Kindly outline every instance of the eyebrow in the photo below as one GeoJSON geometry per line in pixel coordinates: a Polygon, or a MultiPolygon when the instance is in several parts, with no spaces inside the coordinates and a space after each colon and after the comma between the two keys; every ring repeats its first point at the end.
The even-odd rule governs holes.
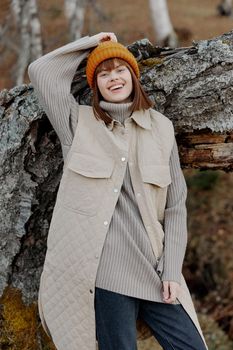
{"type": "Polygon", "coordinates": [[[124,64],[120,64],[116,66],[112,69],[107,69],[103,68],[98,74],[101,74],[101,72],[106,71],[110,71],[114,69],[116,69],[120,67],[125,67],[125,65],[124,64]]]}

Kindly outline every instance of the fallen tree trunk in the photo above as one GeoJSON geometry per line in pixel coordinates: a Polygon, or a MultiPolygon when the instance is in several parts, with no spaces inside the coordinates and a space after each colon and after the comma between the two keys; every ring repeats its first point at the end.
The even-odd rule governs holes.
{"type": "MultiPolygon", "coordinates": [[[[174,124],[179,147],[182,166],[186,168],[213,169],[221,169],[227,171],[233,171],[233,31],[212,40],[206,40],[194,43],[194,45],[186,48],[166,49],[152,46],[148,40],[140,40],[129,47],[140,63],[142,74],[141,80],[145,89],[155,103],[155,108],[170,118],[174,124]]],[[[81,69],[76,75],[73,86],[73,93],[80,102],[90,104],[90,96],[83,79],[84,69],[81,69]]]]}
{"type": "MultiPolygon", "coordinates": [[[[23,85],[9,91],[5,90],[0,93],[0,159],[1,163],[0,176],[0,244],[1,249],[0,264],[0,295],[10,286],[22,291],[23,302],[29,304],[37,300],[37,292],[46,249],[46,238],[63,166],[60,144],[46,116],[38,103],[31,86],[23,85]]],[[[142,74],[141,81],[149,95],[156,103],[156,108],[170,118],[174,123],[180,154],[182,166],[204,169],[222,169],[226,171],[233,170],[233,57],[233,31],[212,40],[194,42],[192,47],[173,49],[154,47],[146,39],[136,42],[129,47],[140,62],[142,74]]],[[[83,78],[84,63],[75,77],[72,87],[72,92],[80,103],[89,104],[91,96],[86,82],[83,78]]]]}

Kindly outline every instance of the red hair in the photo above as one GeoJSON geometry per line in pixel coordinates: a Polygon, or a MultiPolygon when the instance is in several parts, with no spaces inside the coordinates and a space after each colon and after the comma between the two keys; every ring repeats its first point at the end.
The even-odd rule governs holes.
{"type": "Polygon", "coordinates": [[[143,88],[139,80],[136,76],[130,65],[122,59],[116,58],[111,58],[104,61],[96,68],[94,76],[93,93],[93,99],[92,104],[95,116],[97,119],[101,119],[107,124],[111,122],[112,118],[100,107],[99,103],[103,98],[98,88],[97,81],[97,74],[104,70],[110,71],[115,68],[116,68],[116,64],[124,65],[129,69],[132,77],[133,88],[132,95],[132,105],[131,110],[132,112],[140,110],[145,110],[150,108],[154,106],[154,104],[149,98],[143,88]]]}

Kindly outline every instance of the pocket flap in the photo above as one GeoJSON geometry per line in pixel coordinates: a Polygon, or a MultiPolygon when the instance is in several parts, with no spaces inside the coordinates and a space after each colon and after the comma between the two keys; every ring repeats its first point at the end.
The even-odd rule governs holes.
{"type": "Polygon", "coordinates": [[[171,182],[170,168],[169,165],[141,165],[140,168],[143,182],[150,183],[156,185],[160,187],[164,187],[168,186],[171,182]]]}
{"type": "Polygon", "coordinates": [[[101,158],[99,157],[97,158],[92,155],[77,153],[73,153],[70,158],[67,165],[67,168],[77,173],[87,177],[100,178],[107,178],[111,177],[113,171],[114,165],[114,160],[111,158],[101,158]]]}

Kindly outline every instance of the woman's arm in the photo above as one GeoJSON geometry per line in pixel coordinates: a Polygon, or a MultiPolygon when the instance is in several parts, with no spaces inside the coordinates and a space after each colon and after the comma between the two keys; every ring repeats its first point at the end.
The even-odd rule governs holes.
{"type": "Polygon", "coordinates": [[[28,74],[38,96],[41,105],[45,111],[61,141],[62,145],[69,145],[72,143],[73,135],[77,122],[78,114],[78,105],[71,93],[71,84],[77,68],[83,59],[87,57],[90,48],[97,46],[100,41],[105,37],[111,38],[113,41],[113,33],[100,33],[91,37],[87,36],[70,43],[51,52],[43,56],[31,63],[28,69],[28,74]],[[76,112],[71,114],[71,108],[76,112]]]}
{"type": "Polygon", "coordinates": [[[181,284],[182,267],[187,243],[187,211],[186,206],[187,188],[184,176],[180,164],[177,144],[175,140],[170,159],[170,168],[172,181],[168,188],[167,199],[164,221],[165,242],[164,245],[164,269],[161,277],[163,281],[173,281],[181,284]]]}

